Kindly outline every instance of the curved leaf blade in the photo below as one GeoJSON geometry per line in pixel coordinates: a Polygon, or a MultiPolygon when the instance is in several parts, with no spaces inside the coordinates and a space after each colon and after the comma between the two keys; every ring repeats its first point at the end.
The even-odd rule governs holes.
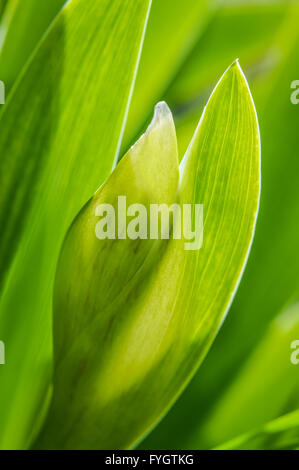
{"type": "Polygon", "coordinates": [[[266,424],[259,429],[238,437],[218,447],[219,450],[294,450],[299,450],[299,441],[298,437],[299,429],[299,410],[292,412],[280,417],[266,424]]]}
{"type": "MultiPolygon", "coordinates": [[[[298,372],[291,360],[291,343],[299,337],[299,303],[295,303],[289,307],[273,321],[264,338],[250,356],[231,385],[225,392],[209,415],[206,421],[201,425],[200,432],[197,438],[201,448],[210,448],[243,434],[259,428],[269,421],[273,420],[287,412],[290,405],[294,409],[298,407],[298,372]]],[[[196,436],[192,436],[192,443],[196,441],[196,436]]]]}
{"type": "Polygon", "coordinates": [[[0,405],[1,409],[1,427],[7,431],[0,436],[0,445],[5,448],[26,447],[30,441],[30,429],[36,430],[32,423],[49,386],[51,369],[51,298],[56,265],[63,238],[74,216],[109,173],[117,156],[132,90],[150,2],[141,0],[104,0],[98,3],[91,0],[71,0],[58,16],[27,67],[5,106],[0,117],[1,186],[0,209],[1,223],[6,229],[1,241],[1,273],[3,278],[5,268],[8,273],[6,285],[2,295],[0,310],[0,334],[7,345],[7,365],[1,369],[0,405]],[[7,268],[14,257],[9,273],[7,268]]]}
{"type": "Polygon", "coordinates": [[[146,34],[133,96],[124,136],[123,149],[126,150],[138,132],[142,130],[156,102],[163,99],[163,95],[175,76],[197,39],[202,33],[210,17],[218,6],[218,0],[204,0],[200,2],[175,0],[153,0],[153,4],[146,34]]]}
{"type": "Polygon", "coordinates": [[[53,0],[49,1],[29,0],[24,1],[16,0],[10,0],[7,5],[2,19],[1,17],[0,52],[0,78],[5,82],[7,95],[28,59],[52,21],[67,0],[53,0]]]}
{"type": "MultiPolygon", "coordinates": [[[[156,423],[165,413],[186,385],[205,356],[225,316],[243,271],[253,236],[258,207],[260,180],[260,150],[258,124],[254,107],[247,83],[239,66],[236,62],[225,73],[211,97],[180,168],[180,182],[176,197],[174,190],[167,194],[181,205],[203,203],[206,208],[204,221],[205,239],[203,247],[198,251],[185,250],[185,239],[158,240],[140,268],[136,269],[138,250],[145,254],[152,240],[135,240],[135,254],[125,255],[127,247],[119,240],[99,245],[93,242],[87,227],[90,222],[94,231],[94,207],[92,201],[79,215],[68,236],[59,265],[55,301],[55,336],[58,342],[53,401],[48,418],[38,446],[57,448],[126,448],[134,446],[156,423]],[[104,301],[106,292],[119,269],[113,260],[118,246],[123,250],[121,270],[135,265],[130,282],[121,283],[120,291],[104,301]],[[93,262],[92,268],[86,269],[100,249],[103,262],[93,262]],[[75,285],[84,286],[77,297],[75,285]],[[80,248],[79,258],[70,256],[80,248]],[[73,287],[64,289],[66,281],[73,287]],[[64,352],[63,347],[66,338],[67,343],[64,352]]],[[[123,170],[131,182],[130,159],[127,154],[106,183],[108,194],[116,199],[124,189],[121,176],[123,170]]],[[[160,144],[149,156],[152,160],[146,164],[154,167],[160,159],[172,168],[173,152],[161,152],[160,144]]],[[[141,158],[146,161],[148,156],[143,147],[137,146],[141,158]]],[[[154,190],[152,196],[159,194],[161,185],[152,183],[154,190]]],[[[135,178],[143,178],[142,167],[135,173],[135,178]]],[[[98,192],[98,198],[105,192],[105,184],[98,192]]],[[[151,143],[152,133],[150,129],[146,137],[151,143]]],[[[161,200],[167,202],[165,194],[161,200]]]]}

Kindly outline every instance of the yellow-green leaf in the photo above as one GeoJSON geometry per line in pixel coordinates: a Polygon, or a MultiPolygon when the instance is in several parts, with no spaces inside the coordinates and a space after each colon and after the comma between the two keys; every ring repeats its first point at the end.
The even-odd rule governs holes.
{"type": "MultiPolygon", "coordinates": [[[[54,393],[49,415],[36,447],[67,448],[128,448],[134,446],[160,419],[186,385],[203,359],[215,336],[228,309],[245,265],[254,231],[259,199],[260,167],[259,135],[256,114],[248,86],[238,63],[234,63],[223,76],[210,99],[180,168],[180,178],[177,190],[177,151],[173,123],[165,105],[159,105],[161,117],[153,122],[144,137],[131,149],[96,195],[79,214],[71,228],[65,242],[58,267],[54,300],[54,338],[55,358],[54,393]],[[184,204],[204,204],[204,243],[200,250],[185,250],[185,239],[97,240],[95,236],[96,214],[95,206],[99,201],[115,203],[123,193],[133,201],[145,204],[178,202],[182,208],[184,204]]],[[[191,215],[193,224],[196,212],[195,208],[191,215]]]]}
{"type": "Polygon", "coordinates": [[[50,381],[51,369],[51,301],[56,264],[63,239],[75,215],[109,174],[117,157],[131,94],[150,2],[142,0],[71,0],[57,17],[24,71],[0,116],[0,146],[1,160],[0,183],[0,221],[5,230],[0,242],[1,275],[7,274],[0,305],[0,336],[7,346],[7,364],[1,368],[0,406],[1,428],[6,430],[0,436],[0,446],[5,448],[26,447],[30,442],[32,433],[36,432],[35,415],[41,410],[50,381]]]}

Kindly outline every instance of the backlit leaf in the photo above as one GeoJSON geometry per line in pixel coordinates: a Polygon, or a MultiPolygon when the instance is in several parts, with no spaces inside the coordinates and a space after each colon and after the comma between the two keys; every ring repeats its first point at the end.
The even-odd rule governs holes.
{"type": "Polygon", "coordinates": [[[7,95],[29,57],[48,27],[65,2],[67,0],[53,0],[49,1],[31,0],[9,0],[3,18],[1,19],[0,32],[0,74],[1,80],[5,82],[7,95]]]}

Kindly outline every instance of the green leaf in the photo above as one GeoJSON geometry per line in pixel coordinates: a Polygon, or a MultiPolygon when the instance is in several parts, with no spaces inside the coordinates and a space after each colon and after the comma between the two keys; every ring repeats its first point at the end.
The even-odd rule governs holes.
{"type": "MultiPolygon", "coordinates": [[[[60,258],[56,277],[54,301],[54,352],[55,366],[53,403],[42,441],[44,446],[84,448],[110,447],[113,433],[109,420],[113,423],[116,417],[110,403],[117,399],[119,387],[130,390],[130,385],[138,377],[144,366],[140,357],[135,359],[136,372],[128,376],[115,359],[128,341],[126,335],[131,336],[130,323],[134,322],[136,297],[140,297],[142,286],[151,274],[153,259],[158,260],[154,240],[109,239],[99,241],[95,235],[98,219],[96,208],[101,204],[113,204],[117,220],[123,213],[117,208],[118,196],[126,197],[126,205],[141,204],[148,208],[151,203],[172,203],[176,195],[179,177],[176,135],[172,116],[166,104],[161,103],[156,106],[154,118],[147,131],[127,153],[109,178],[79,214],[68,233],[60,258]],[[114,370],[114,379],[109,378],[111,364],[114,370]],[[107,341],[107,336],[117,337],[107,341]],[[82,434],[82,423],[86,430],[82,434]],[[125,323],[129,323],[123,333],[125,323]],[[84,375],[79,371],[84,367],[84,375]],[[87,429],[92,429],[93,433],[88,433],[87,429]],[[60,426],[60,419],[65,423],[60,426]],[[74,422],[78,419],[78,427],[74,422]],[[69,402],[66,410],[65,403],[69,402]]],[[[155,335],[146,349],[148,355],[155,344],[155,335]]],[[[121,222],[116,231],[126,232],[126,226],[121,222]]],[[[126,361],[132,360],[130,351],[126,361]]],[[[113,440],[120,439],[115,433],[113,440]]],[[[161,248],[157,251],[161,257],[161,248]]]]}
{"type": "Polygon", "coordinates": [[[179,158],[183,156],[195,128],[198,114],[203,108],[206,97],[216,82],[220,70],[236,57],[240,58],[247,77],[256,95],[256,84],[264,80],[277,66],[281,60],[279,48],[271,47],[273,40],[284,24],[289,7],[285,2],[269,3],[261,5],[247,3],[246,5],[235,2],[229,5],[225,2],[211,19],[202,35],[183,65],[174,81],[166,92],[164,97],[177,111],[174,115],[177,131],[179,158]]]}
{"type": "Polygon", "coordinates": [[[8,0],[0,0],[0,18],[1,18],[4,11],[8,2],[8,0]]]}
{"type": "Polygon", "coordinates": [[[236,56],[240,58],[249,78],[254,77],[260,73],[265,72],[279,60],[279,55],[273,51],[268,53],[269,47],[273,41],[273,37],[282,25],[288,10],[288,5],[284,2],[269,2],[262,4],[242,2],[224,2],[212,18],[181,68],[166,94],[166,98],[173,105],[180,109],[189,103],[193,106],[201,97],[216,79],[219,72],[227,63],[232,62],[236,56]]]}
{"type": "MultiPolygon", "coordinates": [[[[53,401],[43,432],[36,446],[55,448],[128,448],[134,446],[162,417],[187,384],[207,352],[225,316],[244,268],[254,231],[259,199],[259,134],[255,110],[247,84],[238,63],[234,63],[223,76],[211,97],[180,168],[180,183],[178,187],[176,139],[172,120],[165,105],[159,105],[159,113],[147,132],[127,154],[95,196],[80,213],[72,226],[66,239],[58,267],[54,300],[54,330],[55,364],[53,401]],[[122,194],[128,195],[130,201],[147,204],[157,202],[187,204],[204,204],[204,246],[199,250],[185,250],[185,239],[156,240],[97,240],[94,234],[97,220],[95,207],[100,201],[114,204],[122,194]]],[[[195,208],[191,218],[195,224],[195,208]]]]}
{"type": "Polygon", "coordinates": [[[109,173],[117,158],[140,52],[149,3],[143,0],[104,0],[98,3],[91,0],[74,0],[69,2],[56,19],[27,67],[5,106],[0,117],[1,188],[0,209],[1,227],[5,226],[5,232],[1,238],[0,252],[2,277],[6,268],[7,276],[0,307],[0,336],[7,346],[7,364],[1,370],[0,404],[1,408],[1,428],[6,430],[0,437],[0,446],[6,448],[24,448],[30,444],[30,431],[36,433],[35,415],[40,409],[48,389],[51,371],[51,298],[56,265],[63,238],[75,215],[109,173]],[[11,268],[7,270],[13,257],[11,268]]]}
{"type": "Polygon", "coordinates": [[[1,80],[5,82],[7,95],[29,57],[50,24],[65,2],[65,0],[54,0],[41,2],[40,0],[9,0],[3,19],[1,20],[0,35],[1,52],[0,53],[0,74],[1,80]]]}
{"type": "Polygon", "coordinates": [[[258,429],[230,441],[216,448],[219,450],[299,450],[299,441],[298,437],[299,429],[299,409],[293,412],[280,417],[270,422],[258,429]]]}
{"type": "MultiPolygon", "coordinates": [[[[292,403],[293,408],[299,407],[298,393],[299,389],[298,380],[298,370],[291,361],[292,350],[291,345],[293,341],[299,338],[299,302],[291,306],[274,320],[262,341],[248,359],[230,386],[221,397],[207,419],[200,427],[200,434],[196,437],[201,448],[209,448],[257,428],[285,413],[292,403]]],[[[192,438],[192,444],[196,441],[195,434],[192,438]]]]}
{"type": "Polygon", "coordinates": [[[147,30],[134,92],[124,136],[123,148],[125,152],[130,144],[134,140],[136,134],[142,127],[149,116],[155,103],[161,98],[195,44],[197,39],[202,33],[210,17],[216,8],[219,0],[203,0],[199,2],[192,0],[162,0],[154,0],[147,30]]]}
{"type": "Polygon", "coordinates": [[[276,41],[283,53],[282,62],[272,78],[271,87],[267,82],[259,91],[257,106],[260,118],[263,141],[263,158],[262,162],[263,190],[261,201],[261,216],[257,225],[255,241],[245,275],[231,310],[231,314],[219,336],[205,366],[204,376],[205,384],[210,383],[206,388],[207,400],[217,379],[218,387],[224,389],[222,384],[233,380],[233,376],[250,352],[261,339],[274,316],[283,309],[287,300],[298,296],[299,290],[298,284],[299,272],[298,234],[299,206],[296,176],[299,170],[298,159],[294,158],[294,150],[299,146],[298,131],[298,108],[291,103],[290,98],[291,91],[290,84],[299,71],[295,58],[298,50],[299,38],[297,25],[299,16],[298,5],[294,5],[289,14],[289,18],[276,41]],[[225,348],[227,352],[225,356],[219,353],[225,348]],[[276,220],[279,213],[279,224],[276,220]]]}

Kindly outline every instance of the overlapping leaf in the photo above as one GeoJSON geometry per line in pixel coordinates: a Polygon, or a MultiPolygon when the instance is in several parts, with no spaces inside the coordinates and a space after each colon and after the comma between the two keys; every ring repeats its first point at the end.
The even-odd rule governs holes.
{"type": "Polygon", "coordinates": [[[218,79],[220,71],[239,56],[247,73],[255,77],[262,75],[278,61],[276,48],[268,56],[266,52],[286,14],[288,5],[282,1],[270,1],[262,5],[242,0],[230,2],[197,2],[165,1],[154,0],[150,19],[145,38],[145,46],[143,50],[123,145],[125,151],[128,147],[128,143],[133,142],[137,131],[142,127],[156,101],[165,99],[175,112],[174,116],[178,129],[179,158],[182,158],[195,129],[198,115],[202,110],[211,90],[218,79]],[[188,133],[181,128],[186,119],[188,128],[188,133]],[[188,114],[190,107],[194,110],[191,120],[188,114]],[[160,46],[167,42],[167,47],[160,46]]]}
{"type": "Polygon", "coordinates": [[[193,106],[199,100],[200,96],[216,79],[220,69],[233,60],[236,56],[240,57],[250,78],[265,72],[279,61],[279,54],[274,48],[268,52],[274,37],[284,20],[288,10],[286,2],[268,2],[261,4],[254,2],[236,1],[232,2],[222,2],[221,6],[211,18],[204,31],[184,63],[175,79],[167,91],[166,96],[170,103],[179,108],[185,108],[187,104],[193,106]]]}
{"type": "Polygon", "coordinates": [[[255,110],[246,81],[237,63],[234,63],[222,78],[211,97],[180,168],[180,182],[175,199],[175,180],[176,145],[173,141],[173,125],[168,112],[163,111],[160,119],[168,125],[153,125],[122,161],[94,198],[78,216],[67,237],[60,262],[56,281],[54,334],[56,355],[53,402],[38,447],[69,448],[129,448],[143,437],[163,415],[189,381],[208,350],[224,318],[243,270],[253,235],[259,199],[259,135],[255,110]],[[185,239],[158,240],[156,244],[151,240],[105,240],[99,244],[95,236],[95,205],[99,202],[115,201],[124,192],[131,200],[168,203],[172,199],[182,204],[204,204],[204,246],[199,250],[185,250],[185,239]],[[154,134],[157,127],[161,134],[154,134]]]}
{"type": "Polygon", "coordinates": [[[36,411],[41,409],[51,372],[51,300],[55,268],[62,240],[74,216],[109,173],[117,156],[135,75],[149,2],[141,0],[105,0],[98,2],[87,0],[71,0],[59,15],[43,40],[6,105],[0,117],[1,188],[0,209],[1,226],[6,228],[1,240],[1,276],[7,273],[5,289],[2,295],[0,310],[0,335],[7,345],[7,365],[1,369],[0,406],[1,428],[6,430],[0,435],[1,447],[25,447],[30,441],[30,433],[36,431],[32,423],[36,411]]]}
{"type": "Polygon", "coordinates": [[[203,0],[199,2],[175,0],[154,0],[147,30],[134,92],[124,136],[123,149],[127,150],[129,144],[133,142],[137,132],[144,126],[145,121],[149,116],[154,105],[162,96],[174,78],[188,54],[202,33],[209,19],[213,14],[218,5],[218,0],[203,0]]]}

